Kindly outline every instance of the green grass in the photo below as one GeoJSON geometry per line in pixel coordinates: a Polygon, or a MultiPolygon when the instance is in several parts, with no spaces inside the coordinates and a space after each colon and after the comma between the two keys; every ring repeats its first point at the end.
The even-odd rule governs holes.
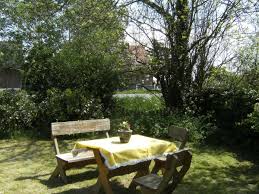
{"type": "MultiPolygon", "coordinates": [[[[21,140],[0,140],[0,193],[9,194],[22,194],[35,193],[39,194],[54,193],[72,194],[73,193],[83,193],[92,194],[91,186],[96,182],[97,173],[95,164],[79,170],[71,170],[67,172],[68,176],[69,184],[64,185],[60,180],[48,181],[49,176],[54,168],[56,163],[52,146],[51,141],[21,140]]],[[[205,148],[191,146],[193,154],[193,161],[190,169],[180,185],[176,189],[175,194],[202,194],[221,194],[231,193],[235,194],[240,193],[258,193],[259,189],[259,165],[239,157],[234,154],[223,149],[205,148]]],[[[112,185],[115,193],[122,194],[132,193],[126,189],[129,184],[134,174],[116,177],[112,179],[112,185]]],[[[65,141],[62,146],[69,151],[73,146],[73,141],[65,141]]],[[[136,194],[141,193],[137,190],[136,194]]]]}
{"type": "Polygon", "coordinates": [[[155,94],[162,93],[158,90],[155,90],[149,91],[145,89],[139,89],[135,90],[137,89],[131,89],[133,90],[129,90],[117,91],[116,94],[148,94],[157,93],[155,94]]]}

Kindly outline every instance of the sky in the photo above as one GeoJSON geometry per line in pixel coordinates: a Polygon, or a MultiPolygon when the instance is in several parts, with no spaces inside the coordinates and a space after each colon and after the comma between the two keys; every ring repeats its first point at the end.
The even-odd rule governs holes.
{"type": "MultiPolygon", "coordinates": [[[[252,6],[252,10],[257,11],[257,13],[248,12],[241,17],[237,18],[228,31],[224,39],[221,44],[222,48],[228,48],[226,52],[223,52],[217,57],[216,64],[221,64],[222,61],[226,56],[230,58],[239,52],[240,48],[251,44],[251,36],[255,36],[259,37],[259,32],[258,34],[259,26],[259,2],[254,1],[254,6],[252,6]]],[[[155,31],[150,30],[152,29],[147,25],[142,25],[145,30],[144,34],[141,29],[137,27],[135,20],[134,22],[130,22],[126,30],[126,36],[125,41],[131,44],[139,44],[139,42],[148,47],[152,47],[150,41],[147,37],[155,38],[161,42],[165,42],[165,36],[159,32],[155,31]]],[[[129,9],[134,12],[134,19],[140,13],[142,12],[138,12],[140,6],[134,3],[129,9]]],[[[161,26],[163,23],[153,19],[153,22],[149,22],[149,25],[155,28],[162,29],[161,26]]]]}

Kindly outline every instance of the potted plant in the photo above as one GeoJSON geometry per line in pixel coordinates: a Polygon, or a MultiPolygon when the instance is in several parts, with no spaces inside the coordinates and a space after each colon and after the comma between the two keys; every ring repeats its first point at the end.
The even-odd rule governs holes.
{"type": "Polygon", "coordinates": [[[130,129],[130,125],[127,121],[123,121],[123,122],[119,124],[119,127],[118,134],[120,138],[120,142],[123,143],[128,143],[130,139],[132,132],[131,127],[130,129]]]}

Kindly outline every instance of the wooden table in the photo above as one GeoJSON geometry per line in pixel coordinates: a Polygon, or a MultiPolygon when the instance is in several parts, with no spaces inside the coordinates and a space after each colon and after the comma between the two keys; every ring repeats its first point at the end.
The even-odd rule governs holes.
{"type": "MultiPolygon", "coordinates": [[[[133,135],[129,143],[127,144],[123,144],[119,143],[119,138],[115,137],[107,139],[102,139],[85,141],[77,142],[74,148],[87,148],[93,150],[96,161],[98,168],[99,173],[98,178],[96,185],[96,192],[99,192],[102,186],[107,194],[113,194],[113,193],[109,179],[112,177],[122,175],[128,174],[134,172],[138,173],[133,177],[135,178],[149,174],[149,167],[151,160],[159,157],[165,152],[169,152],[173,153],[177,149],[175,145],[171,142],[156,139],[138,135],[133,135]],[[112,154],[116,154],[115,152],[119,152],[119,156],[123,158],[127,156],[127,154],[134,158],[134,157],[138,157],[138,159],[132,160],[132,164],[130,159],[128,163],[123,163],[114,167],[115,166],[110,166],[107,162],[107,157],[105,160],[104,152],[109,155],[112,154]],[[111,150],[116,150],[110,154],[111,150]],[[139,145],[142,145],[141,149],[139,145]]],[[[132,181],[129,187],[131,189],[135,189],[136,187],[132,181]]],[[[115,156],[111,158],[116,158],[115,156]]]]}

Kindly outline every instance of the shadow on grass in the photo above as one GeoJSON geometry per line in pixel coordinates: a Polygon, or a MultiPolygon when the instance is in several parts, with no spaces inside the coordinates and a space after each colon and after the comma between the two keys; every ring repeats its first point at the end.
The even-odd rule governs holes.
{"type": "Polygon", "coordinates": [[[89,180],[95,179],[97,180],[98,175],[98,171],[96,170],[86,170],[88,171],[79,174],[75,174],[67,176],[68,182],[67,184],[63,183],[63,181],[62,180],[58,178],[51,180],[40,180],[41,183],[45,185],[49,188],[54,188],[66,185],[75,184],[75,183],[84,181],[89,180]]]}
{"type": "Polygon", "coordinates": [[[24,145],[25,144],[16,144],[16,143],[10,146],[6,147],[3,149],[7,154],[4,155],[8,157],[3,158],[5,159],[0,160],[0,163],[4,162],[8,162],[14,160],[23,160],[27,158],[25,157],[29,155],[27,154],[33,154],[35,150],[34,149],[32,150],[33,147],[35,143],[35,141],[30,141],[30,142],[24,145]],[[31,150],[33,151],[30,151],[31,150]]]}
{"type": "MultiPolygon", "coordinates": [[[[69,183],[65,184],[59,179],[48,181],[50,174],[54,169],[56,164],[54,151],[52,147],[52,142],[48,141],[25,141],[27,142],[17,141],[3,141],[0,145],[5,149],[0,149],[0,162],[6,162],[1,164],[2,176],[13,177],[2,184],[1,187],[10,182],[13,186],[10,190],[17,187],[17,182],[20,185],[27,184],[26,180],[32,180],[28,186],[32,190],[43,185],[46,189],[45,193],[65,193],[63,194],[85,193],[89,194],[93,193],[93,187],[88,185],[92,185],[97,181],[98,173],[96,170],[96,165],[92,166],[87,166],[81,170],[76,170],[68,171],[68,179],[69,183]],[[10,174],[9,168],[16,166],[20,168],[18,172],[14,171],[10,174]]],[[[178,186],[173,194],[224,194],[228,193],[243,194],[259,194],[259,164],[254,155],[248,155],[250,158],[237,152],[233,152],[224,148],[199,146],[192,146],[193,158],[191,169],[187,173],[182,182],[178,186]]],[[[128,175],[124,175],[112,180],[112,187],[115,194],[130,194],[128,193],[137,194],[141,192],[134,192],[127,190],[127,181],[131,181],[128,175]]],[[[67,151],[75,143],[72,141],[67,141],[61,144],[67,151]]]]}
{"type": "Polygon", "coordinates": [[[55,158],[55,153],[53,148],[52,150],[52,144],[48,141],[44,141],[30,140],[32,141],[19,142],[15,141],[14,143],[13,141],[8,143],[12,145],[2,150],[0,150],[0,154],[2,155],[0,162],[0,163],[9,162],[17,162],[24,161],[29,159],[35,161],[45,159],[43,160],[49,161],[49,159],[55,158]],[[51,154],[49,153],[53,153],[53,155],[51,154]]]}
{"type": "Polygon", "coordinates": [[[39,181],[41,184],[45,185],[49,188],[55,188],[68,185],[77,183],[78,182],[95,179],[97,180],[98,175],[98,171],[93,167],[87,167],[85,172],[74,174],[67,176],[68,182],[66,185],[60,178],[55,178],[51,180],[48,179],[50,177],[51,173],[44,174],[32,176],[25,176],[19,177],[14,180],[19,181],[30,179],[39,181]],[[44,179],[42,177],[46,178],[44,177],[47,176],[47,179],[44,179]]]}
{"type": "Polygon", "coordinates": [[[207,193],[214,194],[236,193],[235,194],[259,194],[259,165],[248,161],[240,162],[233,157],[235,154],[227,152],[223,150],[219,149],[208,149],[205,147],[203,148],[198,148],[198,150],[194,149],[193,152],[194,154],[191,169],[187,172],[187,176],[185,176],[182,183],[178,187],[175,192],[175,194],[184,194],[190,193],[191,190],[193,194],[207,193]]]}
{"type": "MultiPolygon", "coordinates": [[[[49,159],[54,159],[55,157],[54,147],[52,142],[50,141],[45,141],[31,140],[29,141],[23,141],[25,142],[19,141],[20,142],[14,141],[9,141],[5,144],[12,144],[9,146],[5,146],[0,148],[0,154],[5,157],[1,157],[0,163],[6,162],[17,161],[23,161],[27,159],[46,159],[46,161],[49,159]]],[[[76,140],[71,140],[69,141],[61,141],[60,144],[60,149],[61,153],[65,153],[71,151],[76,140]]]]}
{"type": "MultiPolygon", "coordinates": [[[[182,187],[175,193],[189,193],[192,189],[193,193],[202,193],[221,194],[229,193],[258,194],[259,189],[258,178],[257,180],[248,174],[242,174],[240,177],[240,173],[243,173],[244,169],[242,168],[224,168],[220,169],[211,167],[205,168],[200,168],[192,172],[189,176],[184,179],[182,183],[182,187]]],[[[249,170],[256,171],[259,167],[249,169],[249,170]]]]}
{"type": "MultiPolygon", "coordinates": [[[[116,180],[112,180],[111,183],[112,189],[114,193],[115,194],[140,194],[142,193],[137,190],[135,191],[130,190],[127,188],[120,182],[116,180]]],[[[75,189],[71,189],[66,191],[57,192],[53,194],[85,194],[96,194],[96,189],[95,185],[93,185],[86,188],[75,189]]],[[[104,194],[103,188],[100,192],[100,193],[104,194]]]]}

